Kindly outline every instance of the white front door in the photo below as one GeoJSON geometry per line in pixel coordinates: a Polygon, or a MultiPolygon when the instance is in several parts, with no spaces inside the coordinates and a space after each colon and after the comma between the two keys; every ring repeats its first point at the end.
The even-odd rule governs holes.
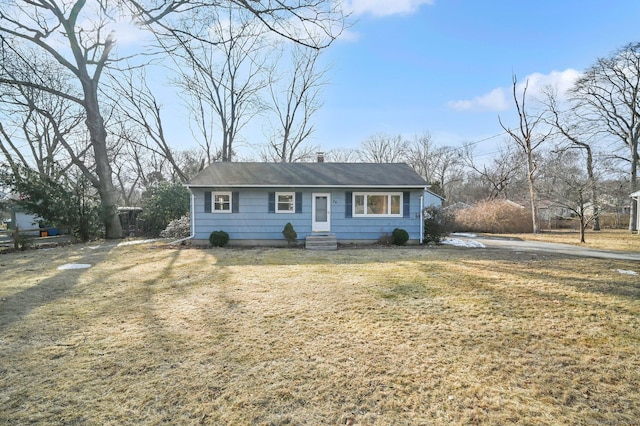
{"type": "Polygon", "coordinates": [[[330,210],[331,202],[329,193],[314,193],[312,196],[312,232],[330,232],[330,210]]]}

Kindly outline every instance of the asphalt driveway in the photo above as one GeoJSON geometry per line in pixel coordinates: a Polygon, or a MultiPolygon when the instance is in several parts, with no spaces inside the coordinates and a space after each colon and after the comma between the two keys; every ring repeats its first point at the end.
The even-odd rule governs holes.
{"type": "Polygon", "coordinates": [[[640,253],[619,252],[593,249],[567,244],[554,243],[497,238],[492,237],[476,236],[472,237],[460,235],[455,235],[455,238],[469,241],[474,240],[483,244],[488,248],[505,249],[516,251],[548,253],[554,253],[568,255],[606,259],[640,261],[640,253]]]}

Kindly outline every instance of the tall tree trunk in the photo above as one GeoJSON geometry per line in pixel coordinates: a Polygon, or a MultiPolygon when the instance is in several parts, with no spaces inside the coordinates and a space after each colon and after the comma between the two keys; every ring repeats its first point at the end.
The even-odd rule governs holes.
{"type": "Polygon", "coordinates": [[[107,148],[107,132],[105,126],[104,120],[100,113],[99,104],[97,94],[97,87],[94,86],[91,81],[87,82],[83,81],[83,87],[85,94],[85,108],[87,115],[86,121],[90,136],[90,141],[93,148],[96,166],[96,173],[98,177],[98,181],[97,190],[100,197],[102,210],[101,215],[105,229],[105,238],[110,239],[115,239],[122,238],[122,228],[117,211],[116,196],[117,192],[113,182],[113,174],[109,159],[107,148]]]}
{"type": "Polygon", "coordinates": [[[587,165],[586,165],[589,182],[589,186],[592,206],[593,212],[593,223],[592,230],[596,231],[600,231],[599,210],[599,198],[596,186],[596,181],[593,169],[593,157],[591,148],[588,144],[584,144],[583,146],[587,152],[587,165]]]}
{"type": "Polygon", "coordinates": [[[532,230],[535,234],[540,233],[540,227],[535,184],[535,176],[537,169],[534,158],[534,151],[546,140],[550,133],[539,135],[535,135],[535,129],[542,121],[542,115],[530,116],[526,111],[525,105],[528,86],[528,80],[522,92],[521,101],[517,95],[517,79],[515,75],[513,77],[513,88],[512,92],[519,119],[519,125],[518,130],[513,130],[504,125],[499,116],[499,121],[501,126],[509,135],[520,148],[526,156],[527,162],[527,169],[533,225],[532,230]]]}
{"type": "Polygon", "coordinates": [[[533,226],[533,233],[536,234],[540,233],[540,227],[538,210],[536,194],[535,185],[535,175],[536,167],[533,160],[533,156],[530,151],[527,156],[527,168],[529,188],[531,209],[533,226]]]}
{"type": "MultiPolygon", "coordinates": [[[[638,149],[637,151],[638,142],[637,138],[630,140],[629,146],[631,151],[631,165],[629,187],[629,193],[631,194],[637,191],[638,188],[637,181],[638,149]]],[[[637,199],[631,197],[629,224],[629,231],[632,232],[638,231],[637,221],[638,217],[637,210],[638,212],[638,206],[637,199]]]]}

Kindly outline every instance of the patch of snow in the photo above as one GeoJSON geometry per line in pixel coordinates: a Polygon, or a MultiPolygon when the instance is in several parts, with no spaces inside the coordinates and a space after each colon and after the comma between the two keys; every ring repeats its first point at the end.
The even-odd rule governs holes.
{"type": "Polygon", "coordinates": [[[117,245],[118,247],[123,246],[133,245],[149,243],[154,242],[159,240],[157,239],[146,239],[144,240],[137,240],[122,242],[117,245]]]}
{"type": "Polygon", "coordinates": [[[450,235],[456,236],[470,238],[476,238],[477,236],[476,234],[472,233],[453,233],[450,235]]]}
{"type": "Polygon", "coordinates": [[[477,241],[473,240],[463,240],[455,238],[447,238],[443,240],[442,239],[441,243],[444,244],[452,245],[460,247],[482,248],[486,248],[487,247],[483,244],[477,241]]]}
{"type": "Polygon", "coordinates": [[[69,264],[65,264],[57,267],[58,270],[62,270],[79,269],[84,269],[89,268],[93,265],[89,264],[75,264],[71,263],[69,264]]]}
{"type": "Polygon", "coordinates": [[[630,275],[638,275],[638,272],[633,271],[629,270],[624,270],[618,269],[617,272],[621,274],[630,275]]]}

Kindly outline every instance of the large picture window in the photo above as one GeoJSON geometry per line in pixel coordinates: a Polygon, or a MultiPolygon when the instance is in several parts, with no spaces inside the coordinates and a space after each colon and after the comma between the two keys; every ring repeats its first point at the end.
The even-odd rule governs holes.
{"type": "Polygon", "coordinates": [[[276,195],[276,213],[293,213],[295,209],[295,192],[277,192],[276,195]]]}
{"type": "Polygon", "coordinates": [[[402,217],[402,193],[353,193],[353,217],[360,217],[366,216],[370,217],[380,217],[389,216],[402,217]]]}

